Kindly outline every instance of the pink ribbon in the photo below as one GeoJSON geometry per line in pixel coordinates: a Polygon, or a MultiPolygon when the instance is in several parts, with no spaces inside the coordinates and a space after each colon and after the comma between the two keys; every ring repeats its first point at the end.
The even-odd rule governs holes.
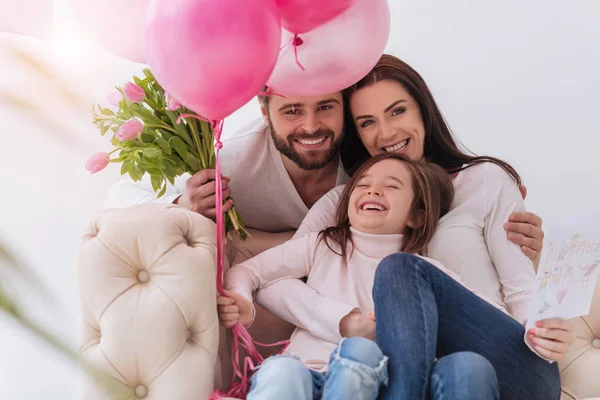
{"type": "MultiPolygon", "coordinates": [[[[248,331],[239,321],[232,329],[233,337],[233,349],[232,353],[233,375],[232,380],[226,392],[217,389],[208,400],[219,400],[228,397],[236,397],[244,400],[247,394],[250,375],[264,359],[257,350],[256,345],[264,347],[284,346],[280,353],[284,351],[290,340],[283,341],[268,345],[253,341],[248,331]],[[245,348],[247,355],[244,359],[240,369],[240,344],[245,348]]],[[[203,121],[210,122],[213,129],[215,158],[216,208],[217,242],[217,290],[220,295],[225,295],[223,283],[224,261],[224,243],[225,237],[223,211],[222,185],[219,153],[223,146],[221,139],[223,124],[223,120],[209,120],[193,114],[181,114],[176,123],[181,123],[182,118],[194,118],[203,121]]]]}
{"type": "Polygon", "coordinates": [[[258,96],[268,96],[266,97],[273,95],[278,96],[284,98],[286,98],[287,97],[274,91],[272,88],[268,87],[267,88],[265,91],[261,92],[259,92],[258,96]]]}
{"type": "Polygon", "coordinates": [[[300,38],[298,34],[294,34],[294,36],[287,42],[281,47],[280,51],[282,50],[291,43],[293,44],[294,48],[294,52],[296,64],[301,68],[301,70],[305,71],[305,69],[301,63],[299,62],[298,53],[298,46],[302,45],[304,43],[302,39],[300,38]]]}
{"type": "Polygon", "coordinates": [[[302,39],[297,35],[299,34],[295,34],[293,41],[294,51],[296,64],[300,67],[302,71],[305,71],[305,69],[298,59],[298,46],[302,45],[304,43],[302,39]]]}

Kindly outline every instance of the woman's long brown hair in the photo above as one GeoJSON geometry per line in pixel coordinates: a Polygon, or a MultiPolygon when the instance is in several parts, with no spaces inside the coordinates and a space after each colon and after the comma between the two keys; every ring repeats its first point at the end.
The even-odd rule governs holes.
{"type": "Polygon", "coordinates": [[[320,233],[319,240],[323,240],[332,251],[347,260],[348,256],[348,246],[352,241],[348,211],[350,203],[350,197],[358,182],[372,166],[384,160],[391,159],[396,160],[404,164],[407,168],[411,177],[414,196],[409,215],[413,220],[419,222],[416,228],[407,227],[403,237],[401,250],[408,253],[422,253],[426,248],[434,233],[439,220],[444,215],[450,210],[454,195],[454,186],[448,174],[442,168],[437,165],[423,161],[413,161],[402,154],[396,153],[383,153],[370,158],[361,165],[343,191],[336,213],[336,226],[325,229],[320,233]],[[333,248],[332,243],[337,243],[333,248]]]}
{"type": "Polygon", "coordinates": [[[501,160],[493,157],[469,155],[460,150],[433,96],[423,78],[410,66],[394,56],[384,54],[373,70],[357,83],[344,91],[345,115],[346,120],[345,129],[345,137],[341,151],[341,157],[345,169],[350,175],[370,156],[360,139],[349,106],[352,95],[360,89],[384,80],[393,80],[399,83],[406,89],[419,105],[425,129],[424,148],[424,157],[427,161],[437,164],[446,170],[450,175],[480,163],[489,162],[496,164],[506,171],[515,180],[517,184],[521,186],[521,178],[512,166],[501,160]]]}

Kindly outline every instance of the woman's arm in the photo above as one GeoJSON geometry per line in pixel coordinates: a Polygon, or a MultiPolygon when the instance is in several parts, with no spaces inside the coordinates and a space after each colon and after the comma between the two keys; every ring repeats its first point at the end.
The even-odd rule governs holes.
{"type": "Polygon", "coordinates": [[[483,164],[484,172],[483,186],[484,206],[487,214],[484,223],[484,234],[489,254],[498,274],[504,297],[504,301],[508,307],[510,314],[521,323],[526,322],[528,308],[533,292],[533,283],[536,277],[532,262],[521,250],[519,246],[509,241],[504,226],[512,212],[525,211],[525,205],[518,187],[509,175],[497,165],[490,163],[483,164]]]}
{"type": "Polygon", "coordinates": [[[338,204],[342,193],[344,189],[344,185],[341,185],[334,188],[327,193],[312,206],[301,224],[293,238],[300,237],[312,232],[319,232],[327,228],[335,225],[336,221],[336,213],[338,204]]]}

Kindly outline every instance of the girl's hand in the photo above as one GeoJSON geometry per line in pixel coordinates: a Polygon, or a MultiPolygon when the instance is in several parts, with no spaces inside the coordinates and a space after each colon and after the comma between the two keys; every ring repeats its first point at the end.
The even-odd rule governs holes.
{"type": "Polygon", "coordinates": [[[547,359],[554,361],[559,361],[563,359],[575,340],[574,329],[572,324],[569,320],[555,319],[549,319],[538,321],[535,328],[530,329],[527,334],[532,346],[537,353],[547,359]]]}
{"type": "Polygon", "coordinates": [[[254,317],[254,306],[242,296],[236,293],[228,291],[225,291],[226,296],[217,296],[217,305],[219,320],[222,325],[227,328],[233,327],[237,322],[241,322],[245,326],[250,325],[254,317]]]}
{"type": "Polygon", "coordinates": [[[342,337],[353,337],[358,336],[367,338],[371,340],[375,340],[375,333],[376,329],[375,316],[373,312],[363,314],[359,309],[355,309],[344,317],[340,322],[340,333],[342,337]]]}

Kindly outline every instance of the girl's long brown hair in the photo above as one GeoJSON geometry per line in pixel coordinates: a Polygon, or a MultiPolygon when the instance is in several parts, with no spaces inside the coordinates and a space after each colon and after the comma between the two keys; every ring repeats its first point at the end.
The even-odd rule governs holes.
{"type": "Polygon", "coordinates": [[[370,158],[361,165],[343,191],[336,213],[336,226],[325,229],[320,233],[319,240],[323,240],[330,249],[347,260],[348,254],[348,246],[352,241],[348,211],[350,203],[350,197],[358,182],[372,166],[384,160],[393,159],[403,163],[407,168],[411,176],[414,197],[409,215],[414,221],[418,221],[417,228],[407,227],[403,237],[402,248],[397,250],[409,253],[422,253],[426,248],[434,233],[439,220],[444,215],[451,209],[454,193],[454,187],[449,175],[442,168],[437,165],[423,161],[413,161],[402,154],[396,153],[383,153],[370,158]],[[333,248],[331,243],[335,243],[339,251],[333,248]]]}
{"type": "Polygon", "coordinates": [[[345,115],[346,120],[345,129],[345,137],[341,151],[341,156],[344,167],[350,176],[370,155],[360,140],[349,106],[350,100],[355,92],[363,88],[384,80],[393,80],[399,83],[406,89],[419,105],[425,127],[424,150],[424,157],[427,161],[437,164],[446,170],[450,175],[480,163],[489,162],[496,164],[506,171],[514,179],[517,184],[521,186],[521,178],[512,166],[501,160],[493,157],[469,155],[460,150],[433,96],[423,78],[410,66],[394,56],[384,54],[373,70],[357,83],[344,91],[345,115]]]}

